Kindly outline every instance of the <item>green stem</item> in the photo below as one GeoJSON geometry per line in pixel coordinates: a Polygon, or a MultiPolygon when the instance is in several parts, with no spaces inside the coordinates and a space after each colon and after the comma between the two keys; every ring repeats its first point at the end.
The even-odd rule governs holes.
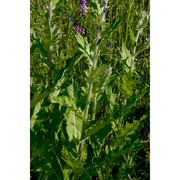
{"type": "MultiPolygon", "coordinates": [[[[89,85],[88,95],[87,98],[86,102],[84,115],[85,117],[85,124],[86,124],[88,119],[89,107],[92,94],[93,82],[91,81],[89,85]]],[[[81,161],[82,157],[82,154],[84,146],[85,140],[83,140],[79,145],[79,147],[78,151],[79,157],[78,157],[81,161]]],[[[85,131],[85,127],[83,127],[83,133],[85,131]]]]}
{"type": "MultiPolygon", "coordinates": [[[[93,84],[93,79],[91,79],[89,83],[88,95],[87,96],[86,102],[84,115],[85,119],[85,124],[87,123],[89,111],[90,102],[92,94],[93,84]]],[[[94,70],[95,70],[97,66],[98,54],[99,49],[98,48],[98,42],[101,37],[100,36],[100,30],[98,26],[96,39],[95,44],[95,46],[93,60],[93,66],[91,68],[91,73],[93,69],[94,70]]],[[[79,146],[78,152],[79,156],[80,161],[82,158],[82,154],[84,146],[85,140],[83,140],[79,145],[79,146]]],[[[83,134],[84,134],[85,128],[84,126],[83,130],[83,134]]]]}
{"type": "Polygon", "coordinates": [[[52,75],[51,62],[51,47],[49,47],[48,52],[48,60],[49,68],[50,68],[48,72],[48,81],[49,87],[52,87],[52,75]]]}
{"type": "MultiPolygon", "coordinates": [[[[96,69],[98,60],[99,47],[98,46],[99,40],[101,39],[100,32],[100,27],[98,27],[97,30],[96,39],[94,48],[93,65],[90,70],[91,70],[92,73],[95,69],[96,69]]],[[[84,114],[85,120],[85,124],[87,123],[89,111],[89,108],[92,95],[93,85],[93,79],[91,79],[89,83],[88,95],[87,96],[85,108],[84,114]]],[[[78,153],[79,155],[79,160],[82,160],[82,153],[84,148],[85,140],[86,139],[82,140],[80,144],[79,145],[78,153]]],[[[102,20],[104,13],[103,11],[100,16],[101,21],[102,20]]],[[[92,118],[96,117],[95,116],[95,110],[92,115],[92,118]]],[[[103,0],[101,0],[101,8],[103,5],[103,0]]],[[[82,133],[83,135],[85,131],[85,127],[83,127],[83,133],[82,133]]],[[[94,103],[96,104],[96,99],[94,103]]],[[[96,107],[95,105],[94,108],[96,107]]]]}
{"type": "Polygon", "coordinates": [[[89,106],[92,93],[93,84],[92,80],[89,85],[88,95],[87,98],[85,108],[85,113],[84,114],[86,123],[87,123],[89,108],[89,106]]]}
{"type": "Polygon", "coordinates": [[[96,93],[94,100],[92,114],[92,120],[95,120],[96,111],[97,101],[97,95],[96,93]]]}
{"type": "Polygon", "coordinates": [[[51,27],[52,13],[52,4],[50,0],[49,1],[49,12],[48,21],[50,36],[50,42],[48,52],[48,59],[49,69],[50,67],[48,74],[48,81],[49,87],[52,87],[52,69],[51,65],[52,61],[51,63],[52,56],[51,53],[52,55],[52,48],[51,44],[52,38],[52,31],[51,27]]]}

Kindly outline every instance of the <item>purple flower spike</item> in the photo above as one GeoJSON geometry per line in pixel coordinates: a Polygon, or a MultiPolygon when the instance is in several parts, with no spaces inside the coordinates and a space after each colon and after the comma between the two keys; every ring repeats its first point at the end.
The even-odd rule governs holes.
{"type": "Polygon", "coordinates": [[[87,4],[86,6],[87,1],[86,0],[82,0],[79,5],[80,7],[80,11],[83,16],[85,16],[85,9],[87,9],[87,4]]]}

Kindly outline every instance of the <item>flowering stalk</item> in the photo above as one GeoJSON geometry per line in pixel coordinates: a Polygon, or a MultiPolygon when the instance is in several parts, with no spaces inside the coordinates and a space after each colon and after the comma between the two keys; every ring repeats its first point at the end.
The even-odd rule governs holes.
{"type": "Polygon", "coordinates": [[[85,16],[86,15],[87,3],[86,5],[87,1],[86,0],[82,0],[79,4],[80,10],[80,14],[81,12],[82,16],[85,16]]]}
{"type": "MultiPolygon", "coordinates": [[[[48,48],[48,61],[50,68],[48,74],[48,83],[50,88],[52,85],[52,70],[50,65],[51,63],[52,54],[51,56],[52,51],[52,47],[50,43],[50,46],[48,48]]],[[[48,23],[50,31],[51,41],[52,39],[52,30],[51,26],[52,14],[52,4],[49,0],[49,12],[48,23]]]]}
{"type": "MultiPolygon", "coordinates": [[[[75,17],[71,16],[70,17],[74,22],[73,26],[76,31],[77,32],[83,35],[84,33],[85,35],[85,29],[79,25],[80,24],[76,21],[75,17]]],[[[82,16],[85,16],[86,14],[87,5],[87,1],[85,0],[81,0],[81,2],[79,4],[80,12],[82,16]]]]}
{"type": "MultiPolygon", "coordinates": [[[[99,48],[98,44],[100,39],[101,39],[101,31],[99,25],[98,25],[96,33],[96,39],[94,47],[93,64],[93,65],[90,70],[91,70],[91,72],[96,69],[97,65],[99,50],[99,48]]],[[[92,96],[93,82],[93,81],[92,79],[89,83],[88,95],[86,100],[85,111],[84,115],[85,117],[85,121],[86,123],[88,119],[89,109],[90,101],[92,96]]],[[[84,147],[85,140],[84,140],[80,143],[78,152],[79,154],[79,158],[81,161],[82,157],[82,154],[84,147]]],[[[101,0],[101,5],[102,9],[101,9],[102,11],[100,15],[100,20],[101,22],[99,23],[103,22],[103,18],[102,18],[105,14],[104,9],[106,5],[107,4],[103,4],[103,0],[101,0]]],[[[93,118],[95,118],[96,105],[97,97],[96,95],[95,97],[93,107],[92,119],[93,118]]]]}

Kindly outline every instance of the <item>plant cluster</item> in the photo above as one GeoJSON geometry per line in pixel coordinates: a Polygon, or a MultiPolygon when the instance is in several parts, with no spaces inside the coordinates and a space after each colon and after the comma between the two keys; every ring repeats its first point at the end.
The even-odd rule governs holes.
{"type": "Polygon", "coordinates": [[[149,1],[129,0],[83,0],[79,1],[69,0],[31,0],[31,27],[30,32],[31,82],[30,86],[31,92],[31,98],[30,131],[31,155],[30,159],[31,167],[31,179],[88,180],[96,179],[103,180],[117,179],[118,180],[126,180],[149,179],[149,121],[150,117],[149,108],[149,88],[150,84],[149,80],[150,56],[149,52],[150,48],[149,7],[149,1]]]}

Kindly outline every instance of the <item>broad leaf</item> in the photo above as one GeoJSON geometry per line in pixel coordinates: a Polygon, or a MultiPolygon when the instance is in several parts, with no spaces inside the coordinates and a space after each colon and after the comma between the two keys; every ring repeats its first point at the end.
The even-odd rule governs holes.
{"type": "Polygon", "coordinates": [[[76,140],[80,140],[81,139],[83,124],[83,117],[82,117],[75,112],[69,109],[67,109],[66,113],[64,115],[66,119],[67,123],[67,128],[66,126],[67,133],[69,137],[69,141],[74,140],[72,139],[76,140]]]}

